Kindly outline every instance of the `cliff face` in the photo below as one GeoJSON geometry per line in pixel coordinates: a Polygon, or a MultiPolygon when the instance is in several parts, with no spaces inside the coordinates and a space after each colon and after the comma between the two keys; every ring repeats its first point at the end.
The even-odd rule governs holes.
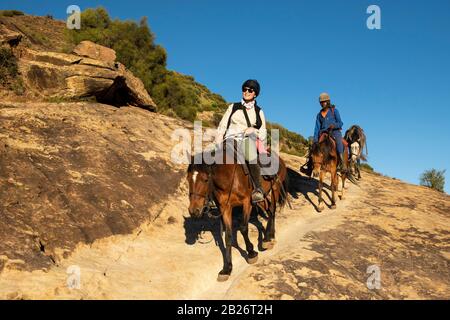
{"type": "Polygon", "coordinates": [[[181,175],[178,169],[174,170],[168,160],[159,156],[159,152],[167,147],[153,141],[156,133],[168,135],[176,120],[158,117],[142,109],[156,111],[156,106],[141,81],[117,61],[114,50],[86,41],[73,48],[72,53],[64,53],[64,27],[62,22],[40,17],[22,16],[17,18],[0,17],[0,48],[12,52],[18,71],[17,80],[13,78],[0,82],[17,81],[22,87],[22,93],[18,94],[8,86],[0,87],[0,197],[2,201],[0,228],[0,270],[8,265],[20,269],[30,270],[49,267],[71,252],[78,243],[91,243],[97,239],[116,234],[130,233],[144,221],[155,219],[158,214],[155,208],[168,195],[177,189],[181,175]],[[98,101],[104,103],[86,102],[75,103],[70,101],[98,101]]]}
{"type": "Polygon", "coordinates": [[[71,54],[49,50],[42,46],[33,45],[32,36],[14,23],[3,18],[0,22],[0,47],[13,51],[18,67],[18,78],[21,84],[23,93],[18,96],[9,88],[0,87],[0,98],[4,100],[39,101],[76,101],[82,99],[89,99],[116,106],[133,105],[156,112],[156,105],[146,90],[141,80],[128,71],[123,64],[117,61],[114,50],[96,44],[89,41],[84,41],[74,48],[71,54]]]}
{"type": "Polygon", "coordinates": [[[171,164],[165,151],[173,129],[179,126],[182,122],[133,107],[118,108],[95,103],[0,103],[0,216],[0,270],[6,264],[14,264],[20,269],[33,269],[50,266],[75,248],[77,243],[90,243],[99,238],[131,232],[144,221],[151,221],[158,216],[157,205],[178,188],[183,172],[171,164]]]}

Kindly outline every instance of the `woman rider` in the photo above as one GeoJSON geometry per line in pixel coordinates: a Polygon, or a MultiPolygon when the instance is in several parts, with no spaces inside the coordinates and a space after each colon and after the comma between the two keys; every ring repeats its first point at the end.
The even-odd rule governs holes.
{"type": "Polygon", "coordinates": [[[231,139],[236,141],[242,146],[241,150],[245,159],[248,163],[248,167],[253,181],[254,187],[252,194],[252,202],[259,202],[264,200],[264,196],[260,179],[260,168],[257,162],[257,140],[264,143],[267,137],[267,133],[264,113],[256,103],[256,98],[260,92],[260,86],[257,80],[246,80],[242,85],[242,99],[239,103],[231,104],[223,116],[218,127],[216,135],[216,143],[221,144],[224,140],[231,139]]]}
{"type": "Polygon", "coordinates": [[[329,95],[326,93],[321,93],[319,99],[322,109],[317,115],[316,120],[314,135],[314,142],[319,142],[320,134],[325,131],[330,130],[333,137],[336,143],[337,152],[338,152],[340,161],[339,162],[339,169],[342,171],[349,171],[344,160],[344,146],[342,140],[342,136],[341,131],[343,124],[339,113],[335,106],[331,104],[329,95]]]}

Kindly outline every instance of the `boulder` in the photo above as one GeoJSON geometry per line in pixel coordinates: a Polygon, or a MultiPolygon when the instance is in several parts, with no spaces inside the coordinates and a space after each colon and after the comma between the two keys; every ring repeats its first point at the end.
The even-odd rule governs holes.
{"type": "Polygon", "coordinates": [[[57,98],[75,100],[79,98],[95,97],[96,101],[116,106],[131,105],[140,107],[152,111],[156,111],[156,105],[146,90],[141,80],[135,76],[121,64],[84,57],[76,55],[44,51],[37,51],[27,48],[22,51],[22,55],[19,61],[19,68],[23,77],[24,83],[28,90],[43,98],[57,98]]]}
{"type": "MultiPolygon", "coordinates": [[[[77,54],[70,54],[43,50],[36,50],[23,46],[18,50],[12,50],[18,59],[18,64],[26,94],[30,100],[72,100],[94,98],[99,102],[117,106],[131,105],[155,112],[157,107],[145,88],[141,80],[136,77],[119,62],[115,62],[115,50],[87,41],[83,41],[72,51],[77,54]]],[[[10,30],[4,26],[0,25],[1,30],[0,39],[0,44],[7,45],[13,48],[22,40],[21,34],[10,30]]]]}
{"type": "Polygon", "coordinates": [[[115,62],[116,58],[116,54],[114,50],[108,47],[102,46],[90,41],[82,41],[73,49],[73,53],[81,56],[88,57],[93,59],[111,63],[115,62]]]}

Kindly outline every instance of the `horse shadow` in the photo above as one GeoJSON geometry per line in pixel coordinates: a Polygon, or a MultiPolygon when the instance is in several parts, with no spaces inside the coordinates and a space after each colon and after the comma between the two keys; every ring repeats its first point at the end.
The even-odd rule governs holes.
{"type": "MultiPolygon", "coordinates": [[[[205,216],[201,218],[184,217],[185,243],[189,245],[193,245],[197,243],[201,243],[200,236],[203,232],[209,232],[212,234],[215,245],[218,246],[225,260],[225,252],[226,248],[223,235],[225,230],[222,226],[221,219],[219,218],[212,218],[205,216]]],[[[233,209],[232,240],[232,246],[237,249],[242,257],[247,260],[248,256],[242,236],[240,237],[240,241],[242,241],[243,249],[238,243],[238,233],[240,233],[239,227],[243,217],[242,207],[236,207],[233,209]]],[[[256,228],[258,233],[257,246],[259,252],[267,250],[262,247],[264,236],[265,228],[262,222],[257,217],[262,217],[265,221],[268,218],[266,214],[259,209],[253,208],[250,218],[249,224],[253,224],[256,228]]]]}
{"type": "MultiPolygon", "coordinates": [[[[298,199],[300,194],[312,205],[317,212],[319,212],[317,202],[319,201],[314,201],[311,199],[310,194],[314,194],[317,198],[316,199],[318,200],[319,194],[318,190],[319,188],[319,181],[314,178],[301,175],[299,172],[290,168],[287,168],[288,180],[288,192],[294,199],[298,199]]],[[[330,204],[324,201],[328,208],[331,208],[331,200],[332,198],[330,193],[331,191],[331,186],[327,183],[324,182],[322,192],[327,196],[330,201],[330,204]]]]}

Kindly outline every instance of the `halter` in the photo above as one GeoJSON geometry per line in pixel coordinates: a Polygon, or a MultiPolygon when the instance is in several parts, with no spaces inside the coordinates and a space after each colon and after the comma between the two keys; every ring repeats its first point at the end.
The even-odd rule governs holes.
{"type": "MultiPolygon", "coordinates": [[[[210,200],[210,196],[212,185],[212,171],[209,170],[208,173],[208,189],[206,193],[202,194],[195,192],[191,192],[189,193],[189,197],[194,196],[205,199],[202,207],[201,210],[202,214],[207,206],[208,199],[209,200],[210,200]]],[[[208,209],[207,215],[211,218],[218,218],[223,214],[221,214],[218,216],[212,215],[208,209]]]]}
{"type": "Polygon", "coordinates": [[[190,198],[192,195],[202,198],[205,198],[205,200],[208,194],[208,192],[204,193],[206,194],[201,194],[193,192],[190,192],[189,195],[190,198]]]}

